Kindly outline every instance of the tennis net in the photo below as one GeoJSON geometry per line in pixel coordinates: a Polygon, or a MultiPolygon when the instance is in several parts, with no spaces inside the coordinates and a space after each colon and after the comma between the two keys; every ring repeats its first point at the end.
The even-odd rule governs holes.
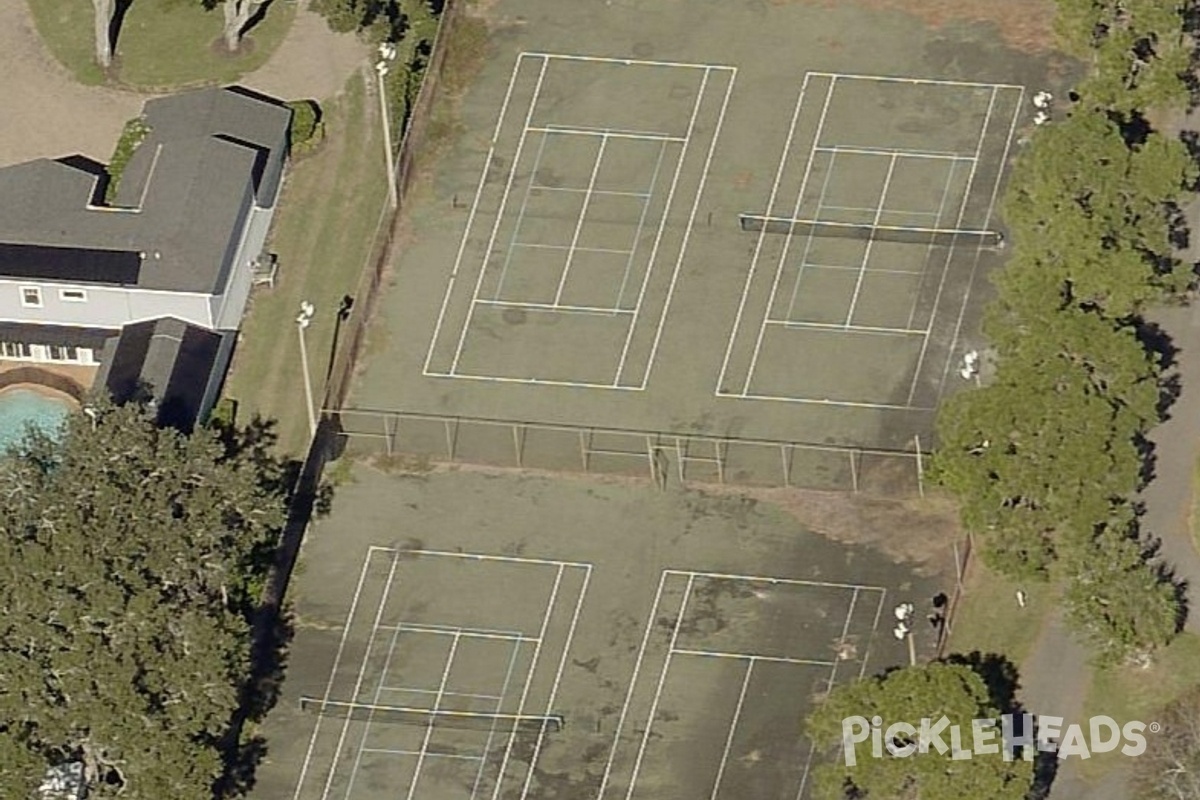
{"type": "Polygon", "coordinates": [[[1003,243],[1003,235],[997,230],[983,230],[898,226],[765,216],[766,215],[739,214],[739,225],[743,231],[793,235],[808,235],[820,237],[848,238],[871,241],[885,241],[929,245],[976,245],[984,247],[997,247],[1003,243]]]}
{"type": "Polygon", "coordinates": [[[337,701],[311,697],[300,697],[300,710],[320,716],[380,723],[391,723],[485,731],[504,730],[527,733],[557,733],[565,726],[565,719],[560,715],[529,715],[411,707],[337,701]]]}

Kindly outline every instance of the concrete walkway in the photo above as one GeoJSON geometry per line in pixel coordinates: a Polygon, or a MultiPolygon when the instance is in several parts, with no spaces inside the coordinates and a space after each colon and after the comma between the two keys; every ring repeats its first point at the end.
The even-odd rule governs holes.
{"type": "MultiPolygon", "coordinates": [[[[4,111],[0,127],[0,167],[40,157],[56,157],[79,153],[103,162],[109,159],[125,121],[137,115],[148,95],[80,84],[51,56],[37,33],[26,0],[0,0],[0,108],[4,111]]],[[[337,34],[330,31],[322,18],[307,9],[307,2],[302,2],[286,38],[264,66],[240,80],[241,84],[281,99],[326,99],[338,94],[351,74],[363,66],[370,50],[352,34],[337,34]]]]}

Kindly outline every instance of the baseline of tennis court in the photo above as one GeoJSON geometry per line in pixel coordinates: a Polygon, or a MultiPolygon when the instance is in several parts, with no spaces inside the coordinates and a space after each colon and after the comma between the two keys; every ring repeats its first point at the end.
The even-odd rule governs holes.
{"type": "Polygon", "coordinates": [[[532,769],[545,742],[567,722],[556,709],[559,687],[592,571],[590,564],[451,552],[372,547],[367,552],[323,697],[300,698],[302,711],[311,712],[313,730],[292,800],[352,798],[363,800],[463,797],[478,800],[527,795],[532,769]]]}
{"type": "Polygon", "coordinates": [[[887,593],[883,587],[668,569],[662,572],[600,784],[599,798],[674,800],[701,796],[716,800],[759,800],[804,796],[815,749],[803,732],[803,722],[810,704],[843,677],[859,678],[865,673],[887,593]],[[783,640],[771,639],[749,622],[764,619],[786,619],[796,635],[783,640]],[[661,779],[675,774],[669,764],[694,764],[688,787],[661,779]],[[721,737],[711,736],[713,729],[726,732],[721,737]],[[815,653],[810,648],[822,642],[825,646],[815,653]]]}
{"type": "Polygon", "coordinates": [[[957,340],[975,272],[984,249],[997,247],[1003,239],[993,228],[995,204],[1025,94],[1022,86],[818,72],[806,73],[771,189],[763,210],[741,215],[742,229],[757,233],[750,265],[718,378],[717,396],[888,409],[929,410],[936,406],[950,362],[958,357],[957,340]]]}
{"type": "Polygon", "coordinates": [[[424,375],[480,380],[636,390],[645,389],[737,72],[732,67],[523,52],[516,58],[425,360],[424,375]]]}

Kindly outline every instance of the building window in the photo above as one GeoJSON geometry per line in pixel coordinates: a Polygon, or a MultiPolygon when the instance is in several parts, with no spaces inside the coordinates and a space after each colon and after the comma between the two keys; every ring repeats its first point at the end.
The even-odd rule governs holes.
{"type": "Polygon", "coordinates": [[[59,296],[61,300],[69,302],[86,302],[87,298],[85,290],[80,289],[60,289],[59,296]]]}
{"type": "Polygon", "coordinates": [[[25,343],[17,342],[6,342],[0,342],[0,355],[7,359],[26,360],[29,356],[29,351],[28,347],[25,343]]]}
{"type": "Polygon", "coordinates": [[[21,287],[21,300],[24,307],[42,308],[42,301],[41,288],[32,286],[21,287]]]}

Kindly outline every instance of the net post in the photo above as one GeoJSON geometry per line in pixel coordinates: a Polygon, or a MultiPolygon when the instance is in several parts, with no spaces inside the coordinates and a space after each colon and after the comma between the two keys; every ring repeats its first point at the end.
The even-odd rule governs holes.
{"type": "Polygon", "coordinates": [[[386,457],[391,458],[395,452],[393,452],[394,438],[392,432],[389,428],[389,421],[390,415],[384,413],[382,417],[386,457]]]}
{"type": "Polygon", "coordinates": [[[675,447],[677,458],[676,466],[680,485],[686,484],[686,471],[685,450],[682,437],[675,437],[675,447]]]}
{"type": "Polygon", "coordinates": [[[727,451],[723,449],[726,443],[725,440],[715,440],[714,445],[715,455],[718,473],[718,478],[721,485],[725,485],[725,457],[727,451]]]}
{"type": "Polygon", "coordinates": [[[916,459],[918,490],[920,498],[925,498],[924,485],[924,471],[923,458],[919,434],[914,434],[914,440],[916,459]]]}

